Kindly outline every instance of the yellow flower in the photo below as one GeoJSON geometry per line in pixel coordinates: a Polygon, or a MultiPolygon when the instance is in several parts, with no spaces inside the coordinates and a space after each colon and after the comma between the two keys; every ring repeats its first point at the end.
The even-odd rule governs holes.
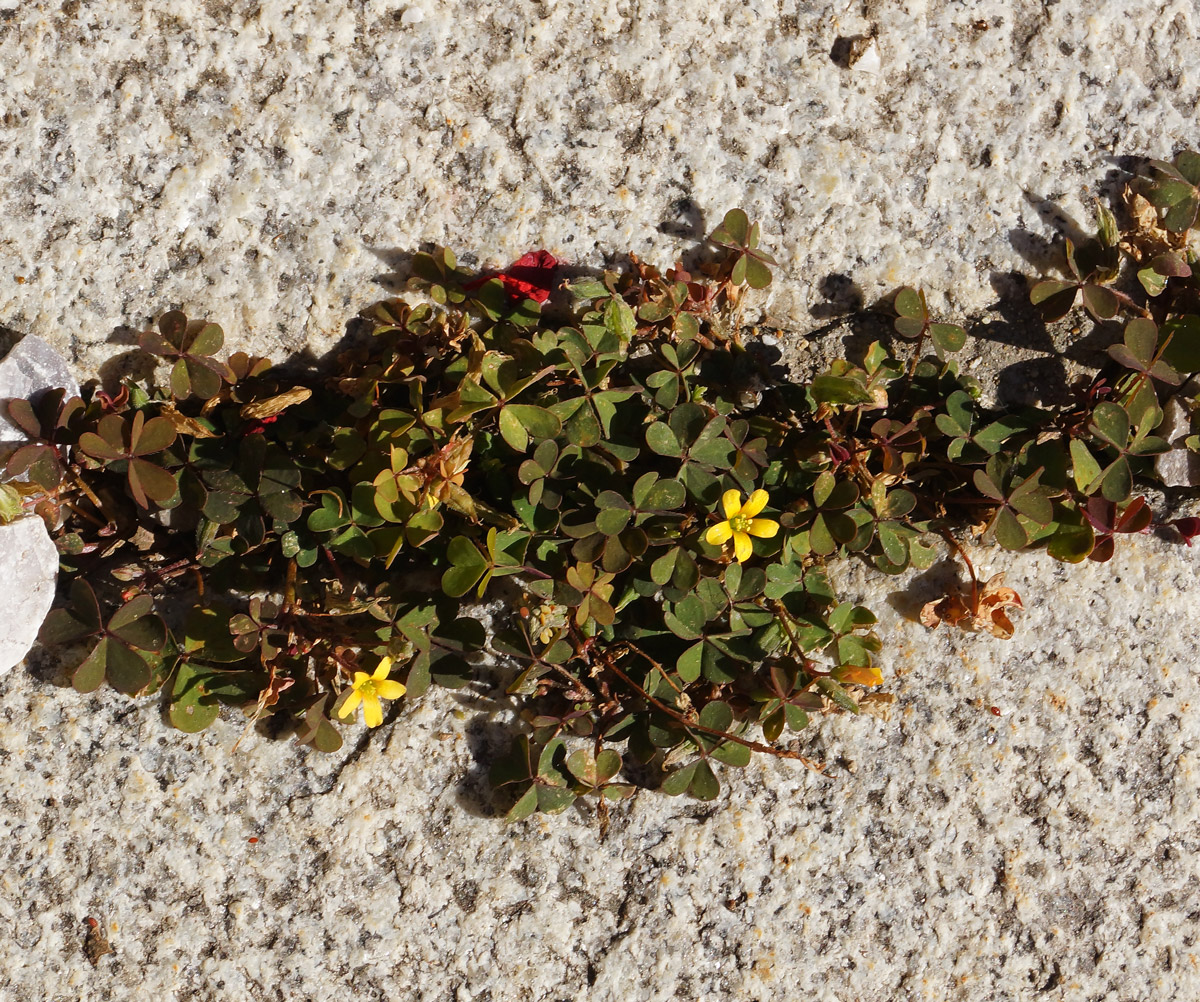
{"type": "Polygon", "coordinates": [[[723,545],[732,539],[736,558],[740,564],[752,556],[752,542],[750,537],[770,538],[776,536],[780,525],[773,520],[754,517],[765,507],[769,500],[768,493],[762,489],[755,490],[743,505],[740,491],[732,489],[725,492],[722,498],[722,507],[727,519],[707,529],[705,540],[712,545],[723,545]]]}
{"type": "Polygon", "coordinates": [[[388,679],[392,663],[391,657],[383,657],[372,676],[364,672],[356,672],[351,692],[338,712],[339,718],[344,719],[352,715],[361,702],[364,712],[364,720],[368,727],[378,727],[383,721],[383,712],[380,699],[397,699],[405,693],[406,687],[400,682],[388,679]]]}

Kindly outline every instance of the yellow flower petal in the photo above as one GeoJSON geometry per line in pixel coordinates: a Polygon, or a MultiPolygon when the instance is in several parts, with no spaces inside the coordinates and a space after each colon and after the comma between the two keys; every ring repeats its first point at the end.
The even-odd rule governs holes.
{"type": "Polygon", "coordinates": [[[747,531],[750,535],[762,538],[772,538],[778,533],[779,527],[779,523],[768,519],[752,519],[747,527],[747,531]]]}
{"type": "Polygon", "coordinates": [[[752,556],[752,542],[750,536],[744,532],[733,532],[733,539],[735,550],[735,556],[739,563],[743,562],[752,556]]]}
{"type": "Polygon", "coordinates": [[[725,491],[722,497],[722,508],[727,519],[733,518],[742,511],[741,496],[741,491],[734,489],[725,491]]]}
{"type": "Polygon", "coordinates": [[[375,671],[371,677],[376,681],[386,679],[390,672],[393,660],[389,657],[384,657],[379,663],[375,671]]]}
{"type": "Polygon", "coordinates": [[[739,514],[747,518],[751,518],[761,512],[768,502],[769,498],[767,491],[760,488],[754,491],[750,496],[746,503],[742,507],[739,514]]]}
{"type": "Polygon", "coordinates": [[[367,726],[373,728],[379,726],[383,721],[383,713],[382,706],[379,699],[374,696],[370,696],[363,699],[364,719],[367,726]]]}
{"type": "Polygon", "coordinates": [[[705,535],[705,539],[710,545],[719,546],[724,544],[731,538],[733,531],[729,521],[725,521],[709,527],[705,535]]]}
{"type": "Polygon", "coordinates": [[[870,687],[882,684],[883,680],[881,670],[876,667],[854,666],[842,666],[837,673],[839,681],[852,683],[870,687]]]}
{"type": "Polygon", "coordinates": [[[346,699],[338,713],[339,719],[345,719],[353,714],[362,700],[361,695],[356,691],[352,690],[346,699]]]}
{"type": "Polygon", "coordinates": [[[391,700],[399,698],[406,692],[406,688],[404,684],[394,680],[384,679],[376,682],[376,692],[382,698],[391,700]]]}
{"type": "Polygon", "coordinates": [[[367,672],[356,671],[354,674],[353,689],[358,690],[367,681],[372,677],[367,672]]]}

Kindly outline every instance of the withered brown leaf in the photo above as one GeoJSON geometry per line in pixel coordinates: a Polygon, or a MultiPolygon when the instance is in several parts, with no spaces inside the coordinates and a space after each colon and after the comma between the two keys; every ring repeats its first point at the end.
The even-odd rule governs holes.
{"type": "Polygon", "coordinates": [[[1131,186],[1126,186],[1124,197],[1132,228],[1124,233],[1120,245],[1121,249],[1140,264],[1150,260],[1160,254],[1181,249],[1186,246],[1187,232],[1175,235],[1163,227],[1159,219],[1158,210],[1142,195],[1131,186]]]}
{"type": "Polygon", "coordinates": [[[222,437],[219,433],[214,432],[195,419],[181,413],[172,404],[165,404],[160,410],[159,414],[168,420],[178,434],[184,434],[203,439],[222,437]]]}
{"type": "Polygon", "coordinates": [[[306,400],[312,396],[312,390],[305,387],[295,387],[277,395],[248,403],[241,408],[239,413],[242,418],[249,420],[263,420],[274,416],[280,413],[288,407],[306,400]]]}
{"type": "Polygon", "coordinates": [[[1015,590],[1003,585],[1003,572],[994,575],[977,591],[973,608],[970,596],[955,592],[925,604],[920,613],[921,624],[933,629],[943,622],[966,630],[985,631],[1000,639],[1010,639],[1014,632],[1014,627],[1005,610],[1009,607],[1023,608],[1021,598],[1015,590]]]}

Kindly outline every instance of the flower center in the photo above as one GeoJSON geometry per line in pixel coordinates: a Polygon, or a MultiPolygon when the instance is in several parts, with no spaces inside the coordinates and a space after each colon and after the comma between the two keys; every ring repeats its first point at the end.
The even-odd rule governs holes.
{"type": "Polygon", "coordinates": [[[751,518],[739,514],[729,519],[730,527],[736,532],[747,532],[751,522],[751,518]]]}
{"type": "Polygon", "coordinates": [[[366,679],[358,688],[359,694],[364,697],[375,695],[375,683],[373,679],[366,679]]]}

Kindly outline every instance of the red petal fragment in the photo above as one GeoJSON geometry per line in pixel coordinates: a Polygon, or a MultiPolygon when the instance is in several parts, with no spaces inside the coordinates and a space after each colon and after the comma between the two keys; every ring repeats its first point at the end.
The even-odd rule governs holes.
{"type": "Polygon", "coordinates": [[[559,262],[546,250],[538,250],[524,255],[497,277],[511,293],[516,293],[540,303],[544,302],[549,298],[555,271],[559,262]]]}
{"type": "Polygon", "coordinates": [[[555,271],[560,263],[546,250],[538,250],[527,253],[497,275],[480,277],[464,284],[463,288],[469,290],[479,288],[492,278],[498,279],[511,296],[528,298],[542,304],[549,298],[555,271]]]}

